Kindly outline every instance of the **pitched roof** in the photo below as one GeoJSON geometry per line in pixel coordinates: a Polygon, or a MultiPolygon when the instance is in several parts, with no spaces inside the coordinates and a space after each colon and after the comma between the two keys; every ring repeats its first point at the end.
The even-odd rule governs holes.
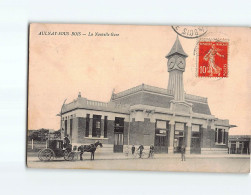
{"type": "MultiPolygon", "coordinates": [[[[112,100],[110,101],[120,104],[135,105],[139,104],[152,106],[166,108],[170,108],[170,103],[174,98],[172,93],[173,92],[166,89],[164,89],[143,84],[127,90],[114,95],[112,100]]],[[[202,114],[211,115],[211,113],[210,109],[208,105],[207,98],[202,97],[188,94],[185,94],[185,97],[186,101],[193,104],[192,108],[193,112],[202,114]]]]}
{"type": "MultiPolygon", "coordinates": [[[[108,112],[113,112],[118,113],[129,114],[130,106],[139,104],[152,106],[164,108],[170,108],[170,102],[174,99],[172,91],[165,89],[143,84],[116,94],[114,92],[110,102],[103,102],[88,100],[86,98],[80,97],[67,104],[64,105],[62,111],[63,114],[76,109],[81,109],[96,110],[108,112]]],[[[194,113],[198,113],[202,114],[211,115],[210,109],[208,105],[207,98],[202,97],[188,94],[185,94],[185,100],[193,105],[192,109],[194,113]]]]}
{"type": "Polygon", "coordinates": [[[188,56],[184,51],[180,42],[178,36],[177,36],[176,40],[171,50],[166,56],[166,58],[168,58],[173,55],[176,54],[180,54],[186,57],[188,57],[188,56]]]}

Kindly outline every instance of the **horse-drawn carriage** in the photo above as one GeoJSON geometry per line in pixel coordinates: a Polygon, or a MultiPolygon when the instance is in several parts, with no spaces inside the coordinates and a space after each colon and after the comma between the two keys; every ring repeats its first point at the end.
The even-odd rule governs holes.
{"type": "Polygon", "coordinates": [[[43,149],[38,152],[38,158],[42,161],[49,161],[54,159],[55,158],[62,158],[62,157],[66,160],[72,161],[73,160],[74,160],[76,152],[74,151],[72,151],[72,145],[70,144],[64,147],[64,141],[62,140],[49,140],[48,143],[49,143],[47,148],[43,149]]]}
{"type": "Polygon", "coordinates": [[[63,158],[68,161],[76,160],[78,157],[79,154],[80,156],[80,160],[83,160],[82,156],[84,152],[90,152],[91,154],[91,160],[94,160],[94,154],[96,150],[97,146],[103,147],[102,143],[101,143],[98,141],[93,144],[87,145],[82,145],[77,148],[77,146],[74,146],[72,151],[72,145],[70,144],[69,143],[66,147],[63,140],[49,140],[49,144],[47,148],[43,149],[38,152],[38,158],[42,161],[49,161],[54,159],[55,158],[63,158]]]}

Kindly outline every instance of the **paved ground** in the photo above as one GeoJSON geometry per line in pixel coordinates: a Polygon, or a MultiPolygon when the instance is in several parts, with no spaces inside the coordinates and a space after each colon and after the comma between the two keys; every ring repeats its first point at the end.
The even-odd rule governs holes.
{"type": "Polygon", "coordinates": [[[82,161],[77,160],[73,161],[65,161],[61,158],[48,162],[43,162],[39,161],[37,157],[33,154],[29,155],[27,163],[28,167],[41,168],[66,168],[93,169],[126,170],[136,170],[169,171],[179,171],[202,172],[214,172],[245,173],[250,172],[250,156],[246,155],[225,155],[221,156],[217,155],[187,155],[187,160],[182,162],[179,155],[155,154],[154,159],[147,159],[146,157],[142,159],[129,155],[128,157],[123,154],[101,154],[97,153],[94,161],[90,161],[90,153],[86,153],[88,154],[84,154],[84,160],[82,161]]]}

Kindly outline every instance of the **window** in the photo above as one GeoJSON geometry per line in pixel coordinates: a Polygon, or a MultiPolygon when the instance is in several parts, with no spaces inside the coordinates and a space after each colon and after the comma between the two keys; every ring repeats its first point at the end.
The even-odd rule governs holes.
{"type": "Polygon", "coordinates": [[[156,123],[156,128],[163,129],[167,129],[167,121],[162,121],[158,120],[156,121],[157,125],[156,123]]]}
{"type": "Polygon", "coordinates": [[[160,120],[156,120],[156,125],[155,134],[158,136],[165,136],[167,135],[167,131],[169,127],[169,122],[167,121],[160,120]]]}
{"type": "Polygon", "coordinates": [[[101,135],[101,115],[93,115],[93,124],[92,133],[92,137],[100,137],[101,135]]]}
{"type": "Polygon", "coordinates": [[[200,130],[200,125],[192,125],[192,132],[199,132],[200,130]]]}
{"type": "Polygon", "coordinates": [[[184,131],[185,128],[185,124],[183,123],[175,123],[175,130],[184,131]]]}
{"type": "Polygon", "coordinates": [[[192,125],[192,138],[200,138],[200,125],[192,125]]]}
{"type": "Polygon", "coordinates": [[[124,131],[124,118],[115,117],[115,125],[114,132],[117,133],[123,133],[124,131]]]}
{"type": "Polygon", "coordinates": [[[175,138],[182,137],[184,137],[185,124],[183,123],[175,123],[175,138]]]}
{"type": "Polygon", "coordinates": [[[218,144],[226,144],[227,140],[226,134],[228,133],[224,131],[226,130],[225,129],[217,128],[216,127],[215,134],[215,142],[218,144]]]}
{"type": "Polygon", "coordinates": [[[100,121],[96,121],[96,128],[100,128],[100,121]]]}

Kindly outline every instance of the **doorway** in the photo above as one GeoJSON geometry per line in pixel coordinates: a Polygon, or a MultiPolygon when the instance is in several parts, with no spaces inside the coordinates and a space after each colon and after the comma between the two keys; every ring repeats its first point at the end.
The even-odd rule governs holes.
{"type": "Polygon", "coordinates": [[[185,123],[177,122],[175,124],[174,139],[174,153],[181,153],[181,149],[182,145],[186,145],[185,136],[184,131],[185,133],[185,123]]]}
{"type": "Polygon", "coordinates": [[[174,141],[174,153],[181,153],[181,148],[184,143],[184,136],[183,135],[181,136],[175,136],[174,141]]]}
{"type": "Polygon", "coordinates": [[[123,133],[115,133],[114,136],[115,136],[114,143],[114,152],[117,153],[122,153],[123,151],[123,133]]]}
{"type": "Polygon", "coordinates": [[[160,120],[156,120],[155,131],[155,137],[154,141],[155,153],[168,153],[168,135],[169,123],[168,121],[160,120]]]}
{"type": "Polygon", "coordinates": [[[165,136],[159,135],[155,135],[155,152],[158,153],[168,153],[167,137],[165,134],[165,136]]]}
{"type": "Polygon", "coordinates": [[[196,154],[200,154],[201,152],[201,138],[200,125],[192,125],[191,140],[191,148],[190,152],[196,154]]]}
{"type": "Polygon", "coordinates": [[[123,153],[123,149],[124,137],[123,135],[124,131],[124,118],[115,117],[114,132],[114,152],[117,153],[123,153]]]}

